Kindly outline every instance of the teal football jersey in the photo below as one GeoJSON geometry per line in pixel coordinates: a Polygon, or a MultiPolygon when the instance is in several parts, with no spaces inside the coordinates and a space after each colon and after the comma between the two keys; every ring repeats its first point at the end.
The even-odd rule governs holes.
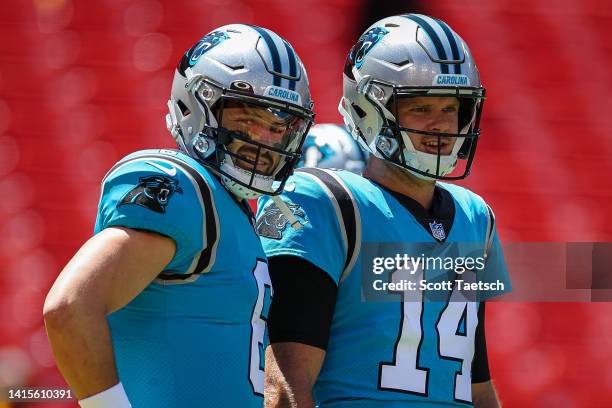
{"type": "MultiPolygon", "coordinates": [[[[399,296],[393,301],[371,301],[364,299],[363,273],[372,273],[372,267],[363,264],[367,245],[402,243],[471,242],[484,244],[490,224],[489,208],[479,196],[457,185],[438,183],[436,198],[449,209],[447,219],[425,225],[391,193],[365,178],[346,171],[324,170],[336,182],[348,188],[362,225],[349,229],[346,223],[338,220],[347,214],[332,197],[331,189],[311,174],[299,170],[290,178],[282,198],[303,226],[300,230],[291,228],[268,197],[260,199],[257,221],[257,229],[268,257],[291,255],[303,258],[328,273],[338,287],[336,303],[325,360],[313,390],[317,405],[322,407],[471,406],[471,372],[474,355],[479,301],[405,301],[399,296]],[[361,250],[352,262],[346,259],[350,233],[359,234],[361,250]]],[[[495,270],[495,276],[505,284],[505,292],[511,288],[497,235],[493,232],[493,243],[487,259],[486,270],[495,270]]]]}
{"type": "Polygon", "coordinates": [[[133,407],[188,407],[221,406],[261,407],[263,403],[263,351],[266,345],[266,319],[272,293],[265,254],[254,230],[252,214],[231,196],[214,176],[192,158],[173,150],[148,150],[131,154],[117,163],[104,178],[95,232],[115,226],[152,231],[172,238],[176,243],[175,256],[160,275],[126,306],[108,316],[118,373],[133,407]]]}

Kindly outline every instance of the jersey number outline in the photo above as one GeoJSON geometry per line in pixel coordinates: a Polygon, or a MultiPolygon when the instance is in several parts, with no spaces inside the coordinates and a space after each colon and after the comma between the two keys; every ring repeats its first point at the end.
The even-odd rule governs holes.
{"type": "Polygon", "coordinates": [[[258,258],[253,273],[257,286],[258,293],[251,317],[251,332],[249,362],[249,381],[255,394],[263,397],[264,391],[264,369],[266,328],[269,309],[273,292],[271,281],[269,275],[267,262],[258,258]]]}
{"type": "MultiPolygon", "coordinates": [[[[378,386],[379,390],[402,392],[427,397],[429,393],[429,374],[430,368],[419,366],[420,352],[423,340],[423,314],[424,304],[421,291],[416,291],[418,298],[407,302],[402,301],[401,306],[402,317],[398,335],[394,348],[394,357],[392,362],[379,362],[378,386]]],[[[435,324],[438,339],[437,346],[439,358],[461,362],[461,369],[456,371],[454,378],[454,401],[471,404],[472,400],[471,389],[471,368],[474,355],[476,327],[478,323],[477,311],[478,307],[475,302],[455,301],[456,292],[453,290],[448,301],[435,324]],[[462,321],[465,330],[460,330],[462,321]]],[[[395,281],[398,274],[394,273],[391,279],[395,281]]]]}

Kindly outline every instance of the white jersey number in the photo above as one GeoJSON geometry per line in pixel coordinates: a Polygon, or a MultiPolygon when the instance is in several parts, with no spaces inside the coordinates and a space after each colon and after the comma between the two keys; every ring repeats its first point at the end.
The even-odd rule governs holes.
{"type": "MultiPolygon", "coordinates": [[[[402,302],[402,309],[403,317],[400,324],[399,335],[395,345],[393,363],[380,362],[379,389],[403,392],[426,396],[428,395],[429,368],[419,366],[419,357],[423,336],[422,318],[424,304],[422,300],[422,292],[414,291],[412,301],[402,302]]],[[[475,333],[478,322],[477,311],[478,307],[476,302],[453,301],[454,291],[449,301],[439,317],[436,327],[439,339],[438,350],[440,357],[461,362],[461,370],[455,374],[454,399],[460,401],[471,402],[471,369],[475,344],[475,333]],[[465,326],[462,334],[459,330],[462,320],[465,326]]],[[[393,274],[392,281],[399,281],[402,277],[397,274],[393,274]]]]}
{"type": "Polygon", "coordinates": [[[263,396],[264,392],[264,362],[266,326],[268,312],[273,294],[272,286],[268,271],[268,266],[266,262],[259,259],[253,272],[257,284],[258,294],[251,320],[251,338],[250,349],[249,378],[254,393],[263,396]]]}

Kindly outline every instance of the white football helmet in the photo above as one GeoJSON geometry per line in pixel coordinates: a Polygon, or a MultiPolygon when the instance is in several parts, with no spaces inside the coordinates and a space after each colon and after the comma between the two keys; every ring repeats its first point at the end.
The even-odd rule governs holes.
{"type": "Polygon", "coordinates": [[[297,167],[312,167],[344,169],[355,173],[360,174],[364,171],[367,161],[368,154],[362,150],[360,146],[348,131],[345,126],[334,124],[317,124],[311,128],[307,136],[302,149],[302,157],[297,167]]]}
{"type": "Polygon", "coordinates": [[[479,124],[485,97],[485,90],[481,84],[478,71],[468,47],[461,37],[442,21],[424,15],[408,14],[382,19],[367,29],[350,51],[346,61],[343,78],[343,96],[340,102],[339,110],[352,134],[363,146],[377,157],[384,159],[424,179],[455,180],[465,178],[470,171],[480,133],[479,124]],[[410,123],[401,123],[398,116],[398,102],[404,98],[453,96],[459,100],[457,133],[443,133],[412,128],[410,123]],[[416,150],[408,133],[437,137],[437,155],[416,150]],[[456,138],[451,154],[441,155],[441,138],[456,138]],[[467,160],[461,175],[450,175],[457,165],[458,159],[467,160]]]}
{"type": "Polygon", "coordinates": [[[241,198],[252,199],[261,194],[278,195],[299,159],[301,146],[314,117],[307,76],[304,66],[290,44],[272,31],[255,26],[234,24],[218,28],[202,38],[184,54],[175,72],[166,120],[168,129],[181,149],[218,175],[228,190],[241,198]],[[260,170],[263,164],[269,168],[264,171],[260,170]],[[252,129],[263,129],[259,134],[252,129]]]}

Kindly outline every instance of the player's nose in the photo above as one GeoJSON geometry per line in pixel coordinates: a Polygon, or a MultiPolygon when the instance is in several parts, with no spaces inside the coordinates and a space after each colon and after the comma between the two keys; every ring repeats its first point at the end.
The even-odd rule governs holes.
{"type": "Polygon", "coordinates": [[[449,133],[451,129],[451,122],[449,118],[445,115],[441,114],[435,114],[430,117],[427,123],[425,130],[433,132],[449,133]]]}
{"type": "Polygon", "coordinates": [[[252,140],[268,145],[272,145],[278,142],[279,137],[278,133],[274,131],[268,126],[264,124],[252,123],[249,128],[249,135],[252,140]]]}

